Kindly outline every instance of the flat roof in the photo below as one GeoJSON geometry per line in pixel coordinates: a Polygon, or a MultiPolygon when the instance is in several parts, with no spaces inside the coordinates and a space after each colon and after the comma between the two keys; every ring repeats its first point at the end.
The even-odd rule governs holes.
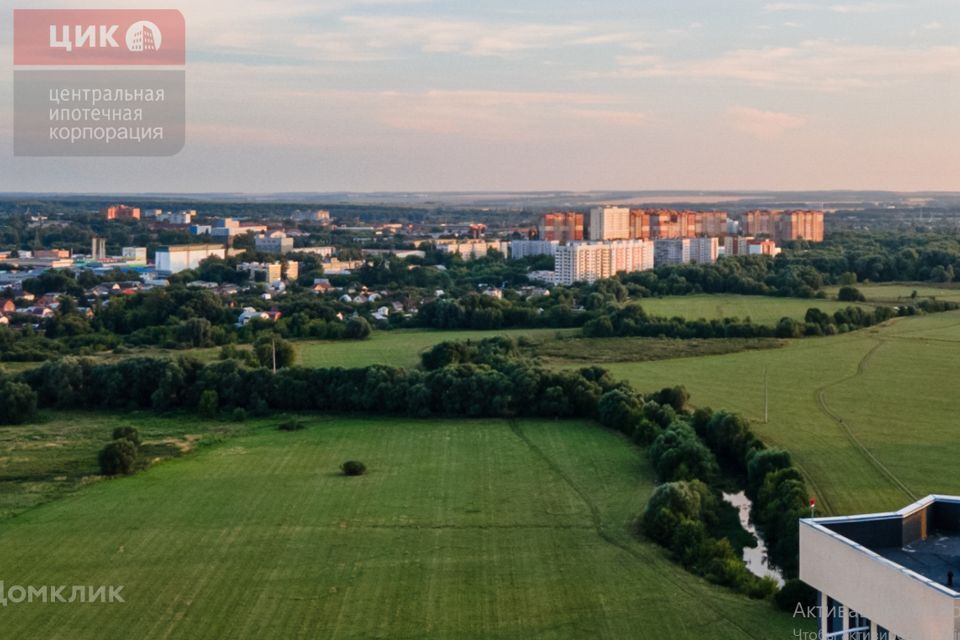
{"type": "Polygon", "coordinates": [[[876,550],[879,555],[933,581],[942,583],[950,571],[955,575],[955,586],[960,586],[960,536],[955,532],[934,531],[928,534],[928,538],[900,547],[880,548],[876,550]]]}
{"type": "Polygon", "coordinates": [[[157,252],[177,252],[199,250],[225,250],[226,246],[222,244],[192,244],[188,245],[180,245],[162,246],[157,248],[157,252]]]}
{"type": "Polygon", "coordinates": [[[800,523],[814,528],[930,586],[960,600],[960,496],[930,495],[896,512],[837,517],[803,519],[800,523]],[[953,586],[948,586],[949,573],[954,573],[953,586]]]}

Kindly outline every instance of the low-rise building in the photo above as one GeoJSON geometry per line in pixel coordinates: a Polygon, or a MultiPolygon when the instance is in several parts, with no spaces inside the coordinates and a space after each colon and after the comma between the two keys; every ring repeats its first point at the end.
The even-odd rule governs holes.
{"type": "Polygon", "coordinates": [[[157,273],[171,274],[190,269],[196,269],[203,260],[212,257],[226,258],[226,249],[223,245],[215,244],[197,244],[195,245],[175,245],[159,247],[156,252],[155,261],[157,273]]]}
{"type": "Polygon", "coordinates": [[[818,591],[819,637],[828,640],[840,640],[873,638],[883,640],[956,640],[960,635],[960,504],[960,497],[929,496],[897,512],[844,517],[804,519],[800,524],[800,578],[818,591]]]}
{"type": "Polygon", "coordinates": [[[258,252],[269,253],[279,255],[284,255],[292,251],[294,247],[294,240],[282,232],[277,231],[258,236],[255,240],[255,247],[258,252]]]}

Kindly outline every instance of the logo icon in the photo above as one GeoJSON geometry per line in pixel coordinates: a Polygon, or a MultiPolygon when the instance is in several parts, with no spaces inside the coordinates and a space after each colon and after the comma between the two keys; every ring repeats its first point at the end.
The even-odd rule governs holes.
{"type": "Polygon", "coordinates": [[[152,22],[143,20],[136,22],[130,26],[126,33],[125,39],[128,50],[132,52],[148,52],[157,51],[161,48],[162,38],[162,34],[157,25],[152,22]]]}

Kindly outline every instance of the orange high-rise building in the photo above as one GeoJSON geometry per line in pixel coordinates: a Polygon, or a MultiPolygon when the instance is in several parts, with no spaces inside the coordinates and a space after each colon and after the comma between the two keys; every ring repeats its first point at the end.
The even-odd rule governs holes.
{"type": "Polygon", "coordinates": [[[115,205],[100,210],[106,220],[139,220],[141,217],[141,209],[134,207],[129,207],[125,205],[115,205]]]}
{"type": "Polygon", "coordinates": [[[743,216],[743,231],[745,235],[754,236],[766,236],[778,243],[796,240],[806,240],[812,242],[822,242],[824,238],[824,211],[803,211],[799,210],[785,211],[757,210],[748,212],[743,216]]]}
{"type": "Polygon", "coordinates": [[[584,240],[585,217],[584,213],[568,212],[557,212],[555,213],[547,213],[543,217],[540,229],[540,239],[547,241],[570,242],[584,240]]]}

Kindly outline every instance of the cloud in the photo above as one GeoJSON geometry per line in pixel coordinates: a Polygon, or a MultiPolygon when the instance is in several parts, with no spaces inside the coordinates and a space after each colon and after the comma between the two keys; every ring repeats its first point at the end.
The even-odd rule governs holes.
{"type": "Polygon", "coordinates": [[[803,116],[781,112],[767,111],[749,107],[733,107],[728,110],[728,117],[736,129],[760,140],[769,140],[778,138],[792,130],[798,129],[806,125],[808,119],[803,116]]]}
{"type": "Polygon", "coordinates": [[[756,86],[831,91],[837,91],[904,84],[922,77],[955,77],[960,71],[960,46],[906,47],[837,44],[825,41],[806,41],[801,45],[732,50],[711,58],[673,61],[657,56],[623,56],[618,58],[619,70],[604,75],[620,77],[732,81],[756,86]]]}
{"type": "Polygon", "coordinates": [[[862,2],[835,4],[818,4],[810,2],[783,2],[769,3],[764,6],[764,12],[795,12],[828,11],[836,13],[849,14],[879,13],[903,8],[905,4],[889,2],[869,2],[862,2]]]}

